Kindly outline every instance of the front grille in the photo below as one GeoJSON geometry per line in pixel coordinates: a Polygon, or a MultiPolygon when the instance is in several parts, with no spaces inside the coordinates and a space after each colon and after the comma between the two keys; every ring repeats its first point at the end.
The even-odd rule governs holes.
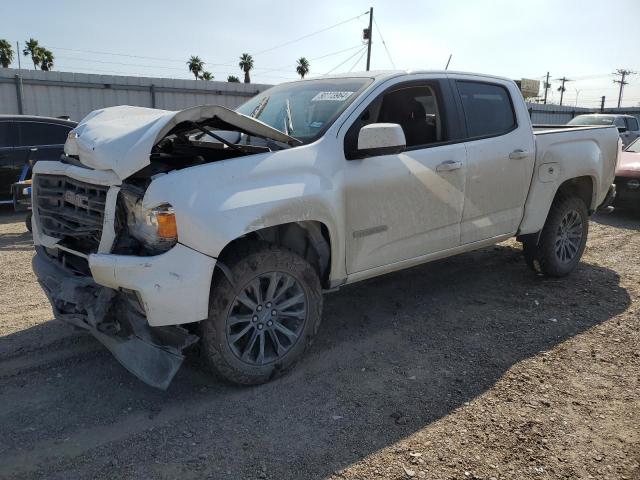
{"type": "Polygon", "coordinates": [[[61,175],[42,175],[34,175],[34,197],[36,205],[40,228],[44,234],[62,240],[62,244],[70,248],[86,253],[96,252],[101,239],[105,208],[106,198],[109,187],[86,183],[61,175]]]}

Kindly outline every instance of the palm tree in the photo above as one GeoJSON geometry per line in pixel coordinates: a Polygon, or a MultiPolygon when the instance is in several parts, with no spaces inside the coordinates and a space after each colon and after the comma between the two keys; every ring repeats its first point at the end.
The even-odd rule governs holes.
{"type": "Polygon", "coordinates": [[[0,39],[0,63],[3,68],[8,68],[12,62],[14,58],[14,52],[10,43],[5,39],[0,39]]]}
{"type": "Polygon", "coordinates": [[[188,62],[186,62],[188,66],[189,71],[193,73],[196,80],[199,78],[200,74],[203,70],[204,62],[197,56],[191,56],[188,62]]]}
{"type": "Polygon", "coordinates": [[[41,62],[41,56],[42,50],[37,40],[30,38],[25,44],[23,51],[24,56],[31,56],[32,61],[34,66],[35,71],[41,62]]]}
{"type": "Polygon", "coordinates": [[[227,79],[228,82],[235,83],[239,83],[240,81],[238,77],[233,75],[229,75],[227,79]]]}
{"type": "Polygon", "coordinates": [[[46,71],[51,71],[54,65],[54,57],[53,53],[49,50],[45,48],[40,48],[40,66],[41,70],[46,71]]]}
{"type": "Polygon", "coordinates": [[[250,83],[250,79],[249,72],[254,66],[253,57],[247,53],[243,53],[240,59],[239,65],[240,69],[244,72],[244,83],[250,83]]]}
{"type": "Polygon", "coordinates": [[[206,81],[210,81],[214,79],[214,75],[207,71],[204,71],[200,76],[201,79],[206,81]]]}
{"type": "Polygon", "coordinates": [[[297,62],[296,72],[300,75],[303,80],[305,76],[305,75],[309,73],[310,68],[310,64],[308,60],[304,57],[301,57],[297,62]]]}

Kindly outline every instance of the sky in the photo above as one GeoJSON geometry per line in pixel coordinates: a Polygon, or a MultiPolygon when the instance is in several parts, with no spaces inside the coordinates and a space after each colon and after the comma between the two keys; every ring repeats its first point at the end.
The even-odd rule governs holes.
{"type": "MultiPolygon", "coordinates": [[[[295,70],[296,60],[303,56],[311,61],[310,77],[333,73],[364,70],[366,58],[361,30],[367,26],[369,6],[374,8],[374,29],[371,69],[443,69],[452,54],[449,69],[499,75],[515,79],[528,78],[542,80],[549,71],[552,86],[548,97],[557,104],[560,98],[558,77],[574,80],[566,84],[563,104],[591,107],[600,106],[600,96],[606,96],[606,107],[617,105],[618,86],[612,73],[621,67],[638,73],[627,78],[622,106],[640,106],[640,48],[636,44],[640,14],[640,0],[423,0],[360,1],[328,0],[309,2],[295,0],[226,2],[210,0],[101,1],[49,0],[0,0],[0,37],[21,45],[32,36],[55,54],[54,70],[176,78],[193,78],[185,64],[190,55],[198,55],[206,62],[205,69],[214,74],[216,80],[224,80],[231,74],[242,78],[237,59],[244,51],[253,55],[255,67],[251,74],[253,83],[274,84],[297,78],[295,70]]],[[[22,68],[34,68],[28,57],[21,56],[22,68]]]]}

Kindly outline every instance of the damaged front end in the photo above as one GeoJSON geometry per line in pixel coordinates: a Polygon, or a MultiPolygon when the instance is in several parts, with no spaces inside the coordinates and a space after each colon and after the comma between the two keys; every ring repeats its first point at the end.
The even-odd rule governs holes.
{"type": "Polygon", "coordinates": [[[156,327],[149,326],[143,309],[134,293],[125,291],[119,291],[99,285],[89,276],[83,275],[71,266],[67,266],[59,258],[53,257],[57,252],[48,252],[40,246],[33,260],[33,268],[43,289],[49,298],[56,318],[80,328],[88,331],[112,352],[115,357],[126,369],[146,383],[157,388],[166,389],[184,360],[183,350],[196,342],[198,337],[189,333],[186,329],[178,326],[156,327]]]}
{"type": "Polygon", "coordinates": [[[209,296],[216,259],[180,242],[178,213],[167,202],[145,203],[146,194],[154,178],[188,167],[291,147],[299,141],[254,119],[218,106],[205,106],[174,112],[128,107],[115,107],[91,113],[71,133],[65,147],[66,155],[59,162],[43,161],[34,166],[32,198],[34,215],[33,232],[37,253],[33,260],[33,268],[52,305],[56,318],[88,331],[109,349],[125,368],[149,385],[166,390],[184,359],[183,351],[199,339],[182,325],[194,325],[207,318],[209,296]]]}

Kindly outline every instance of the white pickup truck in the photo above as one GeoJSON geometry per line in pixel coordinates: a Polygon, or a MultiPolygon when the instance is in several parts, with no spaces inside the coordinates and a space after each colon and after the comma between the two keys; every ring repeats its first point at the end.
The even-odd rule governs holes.
{"type": "Polygon", "coordinates": [[[523,243],[526,262],[539,273],[561,277],[575,269],[586,245],[589,215],[609,201],[620,144],[616,127],[587,127],[533,131],[527,108],[515,83],[505,78],[462,73],[418,71],[353,74],[287,83],[261,93],[234,111],[218,106],[202,106],[176,112],[124,106],[91,112],[69,135],[62,160],[37,162],[33,178],[34,270],[51,301],[56,317],[90,331],[133,373],[150,385],[165,389],[182,363],[184,349],[198,340],[207,363],[223,378],[241,384],[257,384],[278,375],[298,360],[320,326],[323,292],[371,277],[494,244],[516,235],[523,243]]]}

